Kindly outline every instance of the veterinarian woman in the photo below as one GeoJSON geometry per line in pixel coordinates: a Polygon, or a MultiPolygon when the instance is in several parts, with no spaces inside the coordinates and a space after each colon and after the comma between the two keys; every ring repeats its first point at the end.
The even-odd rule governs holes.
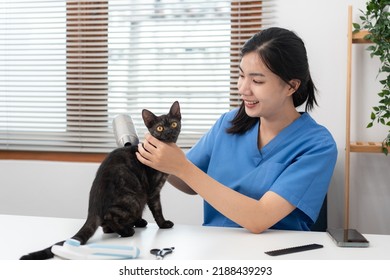
{"type": "Polygon", "coordinates": [[[175,187],[189,194],[198,194],[205,200],[204,209],[204,225],[217,226],[243,227],[254,233],[260,233],[269,228],[291,230],[308,230],[317,218],[330,183],[337,157],[337,149],[334,140],[328,130],[315,122],[307,112],[317,105],[315,94],[316,90],[310,75],[306,51],[303,41],[293,32],[280,28],[269,28],[256,34],[246,42],[242,49],[239,70],[238,88],[242,103],[240,107],[224,114],[186,155],[176,144],[164,144],[148,134],[143,145],[139,145],[138,159],[143,163],[158,170],[171,174],[169,180],[175,187]],[[305,112],[298,112],[296,108],[305,103],[305,112]]]}

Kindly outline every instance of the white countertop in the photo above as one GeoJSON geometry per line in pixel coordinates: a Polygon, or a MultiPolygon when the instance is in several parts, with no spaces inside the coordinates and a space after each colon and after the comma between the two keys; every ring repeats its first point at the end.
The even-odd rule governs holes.
{"type": "MultiPolygon", "coordinates": [[[[159,229],[156,224],[150,224],[145,228],[137,228],[134,236],[127,238],[121,238],[114,234],[104,234],[100,228],[98,230],[89,242],[136,246],[140,249],[139,260],[156,258],[149,253],[150,249],[155,248],[175,247],[174,252],[166,257],[167,260],[255,260],[259,259],[328,260],[342,259],[351,260],[390,259],[390,235],[380,235],[364,234],[370,243],[369,248],[347,248],[337,247],[327,233],[321,232],[310,232],[271,230],[258,234],[253,234],[244,229],[236,228],[209,227],[177,224],[171,229],[159,229]],[[289,247],[299,246],[311,243],[316,243],[325,246],[320,249],[272,257],[263,252],[289,247]]],[[[84,219],[72,219],[25,216],[0,215],[0,223],[1,227],[0,236],[0,260],[15,260],[27,253],[45,248],[57,242],[72,237],[84,223],[84,219]]]]}

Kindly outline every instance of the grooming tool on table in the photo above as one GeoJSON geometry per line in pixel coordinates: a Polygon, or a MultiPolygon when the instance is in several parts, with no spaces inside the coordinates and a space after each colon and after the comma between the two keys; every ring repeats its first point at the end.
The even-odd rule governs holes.
{"type": "Polygon", "coordinates": [[[129,246],[91,243],[92,244],[80,245],[80,241],[73,239],[69,239],[64,242],[63,246],[55,245],[51,248],[54,255],[58,256],[65,259],[80,260],[93,260],[116,259],[134,259],[138,257],[140,252],[138,248],[133,246],[129,246]]]}
{"type": "Polygon", "coordinates": [[[151,248],[150,253],[156,256],[156,259],[161,260],[168,254],[172,253],[173,252],[175,248],[173,247],[168,247],[170,248],[156,249],[152,249],[151,248]]]}
{"type": "Polygon", "coordinates": [[[271,256],[276,256],[280,255],[293,253],[310,250],[316,249],[323,248],[323,245],[317,244],[307,244],[309,245],[305,245],[287,248],[281,249],[265,252],[267,254],[271,256]]]}

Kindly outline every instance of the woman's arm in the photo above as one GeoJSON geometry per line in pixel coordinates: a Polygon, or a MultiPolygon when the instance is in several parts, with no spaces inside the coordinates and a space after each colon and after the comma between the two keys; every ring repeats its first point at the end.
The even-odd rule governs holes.
{"type": "Polygon", "coordinates": [[[277,194],[270,191],[266,193],[260,200],[256,200],[239,193],[221,184],[209,176],[189,161],[185,156],[184,152],[175,144],[166,144],[147,134],[145,143],[139,146],[139,151],[136,156],[142,163],[163,172],[174,175],[186,184],[216,209],[230,219],[243,227],[254,233],[259,233],[267,229],[279,221],[293,211],[296,208],[286,200],[277,194]]]}

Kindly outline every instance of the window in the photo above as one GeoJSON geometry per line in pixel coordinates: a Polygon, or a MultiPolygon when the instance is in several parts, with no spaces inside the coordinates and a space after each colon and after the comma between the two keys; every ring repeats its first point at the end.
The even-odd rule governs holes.
{"type": "Polygon", "coordinates": [[[116,114],[128,114],[132,117],[141,139],[145,131],[140,110],[146,108],[158,114],[166,113],[173,101],[178,100],[181,105],[184,126],[178,143],[183,147],[190,147],[206,132],[220,115],[238,104],[236,81],[238,75],[239,49],[252,34],[272,23],[272,1],[180,0],[143,0],[89,1],[16,0],[1,1],[0,26],[0,117],[0,150],[106,153],[115,147],[111,124],[116,114]]]}

